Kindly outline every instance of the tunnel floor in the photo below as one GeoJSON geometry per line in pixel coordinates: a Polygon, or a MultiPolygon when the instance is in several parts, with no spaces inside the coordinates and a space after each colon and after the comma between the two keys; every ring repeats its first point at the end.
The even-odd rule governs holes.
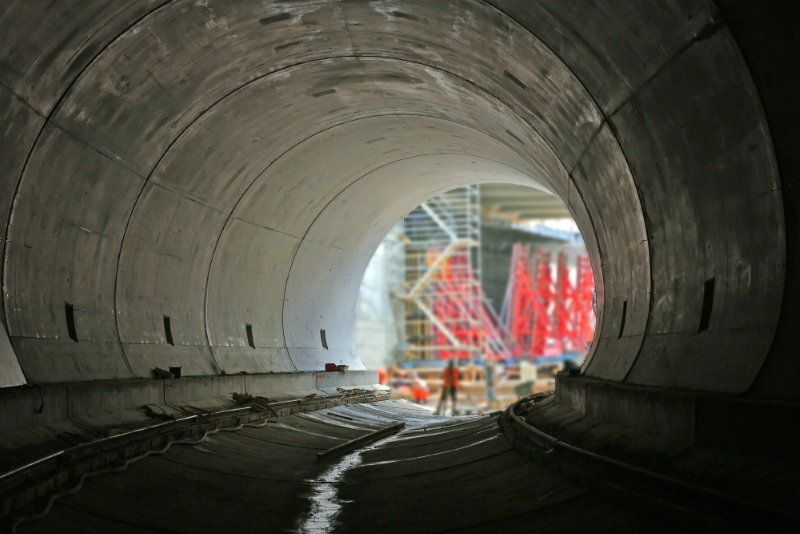
{"type": "Polygon", "coordinates": [[[500,433],[494,416],[437,417],[407,401],[388,400],[372,404],[350,405],[284,417],[263,427],[216,433],[197,445],[171,448],[167,453],[132,464],[125,471],[87,479],[81,491],[56,501],[47,517],[18,526],[18,533],[223,533],[422,532],[529,532],[542,529],[562,533],[680,532],[656,520],[616,505],[516,453],[500,433]],[[315,454],[398,421],[407,423],[402,431],[349,454],[318,464],[315,454]]]}

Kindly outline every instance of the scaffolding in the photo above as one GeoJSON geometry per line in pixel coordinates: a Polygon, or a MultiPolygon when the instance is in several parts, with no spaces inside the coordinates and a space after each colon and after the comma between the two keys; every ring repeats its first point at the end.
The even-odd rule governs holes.
{"type": "Polygon", "coordinates": [[[454,190],[429,200],[411,212],[403,221],[403,235],[405,255],[402,289],[394,293],[404,307],[404,331],[403,358],[407,360],[427,360],[450,359],[468,360],[536,358],[561,356],[567,352],[582,352],[593,336],[594,316],[591,307],[594,283],[588,258],[579,254],[570,262],[565,249],[558,250],[557,262],[551,253],[542,249],[531,250],[527,245],[514,245],[509,279],[502,312],[498,318],[483,291],[480,278],[480,262],[481,216],[479,187],[471,186],[454,190]]]}
{"type": "Polygon", "coordinates": [[[567,252],[559,251],[556,266],[556,278],[553,277],[551,253],[540,249],[532,251],[526,246],[518,244],[513,247],[510,275],[500,319],[509,333],[509,347],[515,358],[528,357],[556,356],[565,352],[586,352],[588,343],[593,339],[595,318],[592,306],[594,295],[594,281],[590,263],[587,255],[577,255],[574,263],[575,279],[573,283],[567,252]]]}
{"type": "Polygon", "coordinates": [[[435,359],[446,358],[474,359],[508,356],[504,346],[503,334],[497,330],[498,319],[487,302],[480,284],[480,256],[477,249],[480,243],[480,194],[478,186],[468,186],[445,193],[426,202],[411,212],[403,221],[405,240],[405,281],[403,291],[395,294],[405,305],[406,353],[410,359],[435,359]]]}

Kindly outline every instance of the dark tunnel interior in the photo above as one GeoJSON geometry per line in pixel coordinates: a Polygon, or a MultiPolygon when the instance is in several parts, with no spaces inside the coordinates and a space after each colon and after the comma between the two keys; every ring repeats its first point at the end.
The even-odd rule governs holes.
{"type": "MultiPolygon", "coordinates": [[[[527,532],[547,525],[555,532],[735,532],[753,522],[771,532],[796,531],[800,473],[793,436],[800,434],[800,250],[798,244],[800,7],[777,0],[285,0],[76,0],[42,1],[0,0],[0,209],[3,243],[0,349],[3,521],[20,532],[386,532],[527,532]],[[558,376],[555,396],[527,399],[501,414],[452,421],[433,418],[381,396],[355,350],[354,313],[359,284],[371,255],[395,223],[422,201],[458,186],[480,183],[508,183],[542,188],[564,200],[585,240],[597,284],[597,334],[580,373],[558,376]],[[212,441],[196,447],[180,447],[106,477],[86,477],[83,490],[49,505],[41,522],[19,521],[41,512],[48,498],[75,483],[83,468],[37,463],[43,457],[110,439],[153,426],[140,407],[150,403],[165,414],[190,403],[199,411],[180,430],[212,441]],[[264,476],[248,497],[193,525],[119,504],[131,491],[142,510],[164,501],[213,503],[231,470],[264,476]],[[322,472],[307,456],[379,428],[388,421],[406,421],[406,429],[322,472]],[[249,391],[279,403],[269,408],[250,406],[247,417],[283,421],[222,435],[230,391],[249,391]],[[396,496],[413,494],[424,512],[403,514],[396,496]],[[337,487],[341,496],[312,497],[311,480],[337,487]],[[192,481],[197,493],[159,480],[162,472],[192,481]],[[329,360],[350,366],[345,376],[320,372],[329,360]],[[152,375],[175,364],[183,370],[180,381],[152,375]],[[442,497],[453,500],[450,513],[430,505],[442,497]],[[328,518],[301,525],[303,514],[328,518]],[[372,400],[337,390],[354,387],[372,400]],[[317,509],[314,498],[340,504],[317,509]]],[[[175,415],[159,424],[182,425],[175,415]]]]}

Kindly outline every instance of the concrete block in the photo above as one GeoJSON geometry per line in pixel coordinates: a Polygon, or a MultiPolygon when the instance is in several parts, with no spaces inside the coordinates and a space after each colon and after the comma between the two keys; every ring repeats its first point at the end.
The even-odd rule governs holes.
{"type": "Polygon", "coordinates": [[[363,370],[359,371],[333,372],[320,372],[316,373],[317,377],[321,377],[317,385],[318,388],[339,387],[347,387],[360,386],[378,383],[378,376],[377,371],[363,370]]]}
{"type": "Polygon", "coordinates": [[[566,406],[584,415],[587,413],[587,406],[586,381],[582,380],[578,377],[568,377],[559,373],[556,379],[555,396],[557,402],[566,406]]]}
{"type": "Polygon", "coordinates": [[[270,374],[244,375],[247,392],[253,395],[260,395],[272,398],[271,395],[278,393],[285,394],[289,392],[308,391],[315,389],[315,373],[276,373],[270,374]]]}
{"type": "Polygon", "coordinates": [[[736,454],[753,455],[760,457],[774,457],[787,458],[795,456],[797,452],[797,438],[800,434],[800,406],[790,403],[702,397],[696,400],[697,445],[736,454]]]}
{"type": "Polygon", "coordinates": [[[244,392],[246,388],[245,375],[235,375],[232,376],[194,377],[169,380],[164,380],[164,402],[174,405],[198,400],[228,397],[234,392],[244,392]]]}
{"type": "Polygon", "coordinates": [[[694,443],[695,422],[694,413],[694,398],[687,395],[679,395],[669,392],[652,389],[641,389],[626,387],[616,387],[610,384],[590,383],[586,385],[587,408],[586,415],[600,422],[606,422],[631,428],[644,433],[661,435],[687,446],[694,443]]]}
{"type": "Polygon", "coordinates": [[[81,417],[98,414],[134,409],[146,404],[158,404],[163,402],[165,382],[160,380],[128,380],[124,381],[114,381],[71,384],[67,386],[69,417],[81,417]]]}
{"type": "Polygon", "coordinates": [[[69,414],[67,402],[68,390],[67,386],[51,386],[47,387],[0,389],[0,402],[2,406],[0,413],[0,430],[7,431],[37,425],[43,425],[66,420],[69,414]]]}

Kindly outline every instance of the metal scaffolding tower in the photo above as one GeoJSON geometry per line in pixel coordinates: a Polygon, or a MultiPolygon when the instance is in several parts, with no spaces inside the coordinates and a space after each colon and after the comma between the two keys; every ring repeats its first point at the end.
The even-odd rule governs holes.
{"type": "Polygon", "coordinates": [[[480,242],[480,195],[478,186],[469,186],[445,193],[426,202],[411,212],[404,220],[403,224],[406,241],[404,291],[395,295],[406,304],[405,316],[407,349],[417,359],[507,357],[503,334],[497,331],[497,319],[487,302],[480,285],[480,259],[476,249],[480,242]]]}
{"type": "Polygon", "coordinates": [[[514,245],[503,310],[498,318],[481,287],[479,250],[481,229],[480,193],[477,185],[454,190],[429,200],[411,212],[403,221],[403,238],[405,242],[405,257],[402,290],[394,293],[405,308],[405,331],[404,358],[409,359],[511,359],[561,356],[565,351],[582,352],[593,334],[594,320],[591,305],[594,284],[588,259],[581,254],[569,262],[565,250],[559,250],[556,263],[552,254],[542,249],[531,250],[528,246],[514,245]]]}
{"type": "Polygon", "coordinates": [[[519,244],[513,246],[510,274],[504,303],[500,317],[510,335],[509,346],[515,357],[531,357],[554,356],[567,351],[578,352],[585,351],[594,334],[594,313],[592,307],[594,292],[594,280],[588,256],[580,254],[574,260],[575,282],[571,278],[568,254],[563,250],[558,253],[555,279],[553,274],[551,253],[540,249],[532,251],[526,246],[519,244]]]}

